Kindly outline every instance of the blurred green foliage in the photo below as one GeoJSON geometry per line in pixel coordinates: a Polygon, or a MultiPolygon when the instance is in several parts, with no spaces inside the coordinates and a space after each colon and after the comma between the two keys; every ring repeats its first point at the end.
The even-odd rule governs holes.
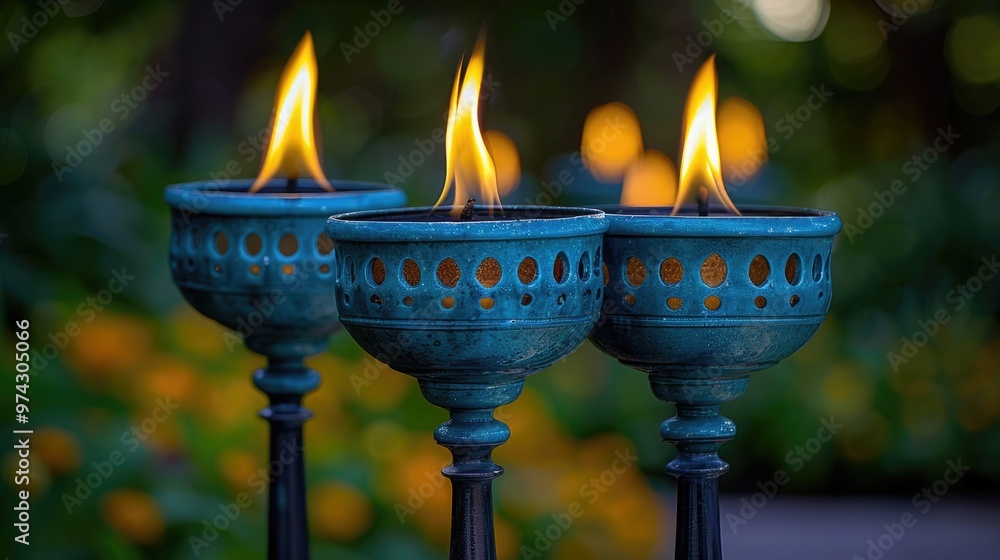
{"type": "MultiPolygon", "coordinates": [[[[817,39],[787,43],[770,34],[746,2],[524,2],[473,8],[464,2],[404,3],[387,24],[370,25],[390,2],[257,4],[255,3],[70,0],[45,18],[47,2],[7,2],[0,9],[10,47],[0,49],[4,122],[0,126],[0,267],[5,343],[14,319],[30,318],[34,346],[63,345],[31,381],[34,448],[31,558],[195,558],[190,541],[242,490],[254,500],[199,558],[259,558],[264,545],[265,505],[252,476],[266,461],[266,427],[254,414],[265,402],[248,377],[262,360],[240,348],[230,353],[219,329],[183,304],[167,270],[168,214],[160,196],[166,184],[219,177],[234,160],[239,176],[252,177],[260,164],[258,144],[284,60],[307,28],[315,38],[320,70],[318,113],[327,176],[382,181],[416,145],[442,126],[455,67],[485,21],[489,78],[496,85],[484,109],[484,124],[511,136],[521,153],[522,183],[505,201],[533,201],[566,168],[574,174],[554,204],[613,203],[620,189],[596,183],[571,162],[589,109],[617,99],[632,106],[644,126],[644,145],[677,156],[684,99],[693,71],[711,52],[717,53],[721,97],[740,95],[761,109],[767,136],[777,144],[760,173],[731,192],[736,203],[761,202],[835,209],[851,228],[839,237],[834,256],[835,291],[830,317],[806,349],[754,379],[745,397],[724,407],[741,432],[722,452],[732,466],[722,490],[741,493],[793,464],[787,458],[832,416],[845,427],[790,477],[787,493],[912,492],[957,456],[974,468],[962,491],[995,493],[1000,482],[1000,341],[997,279],[969,282],[1000,249],[1000,122],[1000,11],[976,1],[837,1],[817,39]],[[160,399],[180,407],[133,446],[128,431],[150,419],[160,399]],[[135,279],[109,302],[89,303],[123,267],[135,279]],[[125,459],[83,499],[77,492],[117,451],[125,459]],[[797,113],[816,86],[834,92],[819,108],[797,113]],[[930,150],[941,128],[959,136],[946,150],[930,150]],[[943,311],[949,319],[934,330],[926,325],[943,311]],[[926,339],[911,358],[904,346],[926,339]],[[896,180],[906,189],[888,200],[896,180]],[[678,52],[692,60],[678,69],[678,52]]],[[[501,411],[514,436],[496,455],[508,471],[497,483],[500,556],[512,559],[580,495],[580,486],[609,467],[616,451],[636,451],[640,466],[625,473],[547,553],[557,558],[648,557],[670,542],[669,482],[661,467],[673,452],[658,440],[657,425],[672,412],[652,397],[644,378],[587,346],[529,382],[525,396],[501,411]]],[[[412,380],[377,367],[344,333],[312,364],[326,375],[323,387],[306,402],[318,414],[305,430],[315,557],[362,558],[438,558],[447,544],[448,489],[437,472],[448,457],[430,438],[444,413],[425,404],[412,380]]],[[[402,182],[414,205],[437,199],[445,160],[439,149],[402,182]]]]}

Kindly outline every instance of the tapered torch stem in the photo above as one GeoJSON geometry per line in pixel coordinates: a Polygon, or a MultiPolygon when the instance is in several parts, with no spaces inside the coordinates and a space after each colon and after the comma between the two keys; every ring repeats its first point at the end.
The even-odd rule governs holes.
{"type": "Polygon", "coordinates": [[[707,369],[703,371],[669,371],[650,373],[651,388],[659,399],[676,404],[677,415],[661,423],[660,431],[662,438],[676,447],[679,455],[667,465],[666,471],[678,479],[675,555],[675,560],[721,560],[722,556],[718,497],[718,478],[729,470],[729,465],[717,455],[720,446],[735,436],[736,428],[731,420],[719,414],[720,404],[737,398],[746,390],[749,376],[742,372],[723,372],[707,369]]]}
{"type": "Polygon", "coordinates": [[[493,417],[496,408],[514,401],[523,389],[524,378],[494,384],[422,379],[420,384],[423,395],[431,403],[449,410],[450,420],[438,426],[434,433],[435,441],[452,452],[453,462],[442,470],[442,474],[452,482],[452,516],[449,560],[497,560],[495,540],[492,493],[492,481],[503,473],[503,468],[492,461],[492,451],[510,438],[510,431],[507,425],[493,417]]]}
{"type": "Polygon", "coordinates": [[[318,387],[320,379],[319,373],[304,366],[302,357],[278,357],[270,356],[267,368],[254,372],[254,384],[269,397],[270,403],[259,415],[270,423],[270,442],[268,524],[268,560],[307,560],[309,556],[309,544],[307,524],[302,426],[313,414],[300,404],[304,395],[318,387]]]}

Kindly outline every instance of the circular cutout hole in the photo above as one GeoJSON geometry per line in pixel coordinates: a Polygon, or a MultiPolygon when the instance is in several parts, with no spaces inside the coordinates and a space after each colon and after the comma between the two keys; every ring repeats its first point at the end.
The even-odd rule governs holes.
{"type": "Polygon", "coordinates": [[[812,269],[812,275],[813,281],[818,282],[821,280],[822,276],[823,263],[822,258],[818,253],[814,259],[812,269]]]}
{"type": "Polygon", "coordinates": [[[801,298],[797,295],[792,295],[790,298],[789,303],[791,307],[795,307],[799,302],[801,298]]]}
{"type": "Polygon", "coordinates": [[[345,291],[343,294],[343,300],[346,306],[350,304],[350,297],[345,291]]]}
{"type": "Polygon", "coordinates": [[[639,287],[644,283],[646,278],[646,269],[641,260],[631,255],[626,261],[625,266],[625,272],[626,280],[632,287],[639,287]]]}
{"type": "Polygon", "coordinates": [[[495,299],[488,297],[484,297],[480,299],[480,305],[484,310],[488,310],[492,309],[495,305],[495,299]]]}
{"type": "Polygon", "coordinates": [[[329,255],[334,249],[335,244],[327,235],[324,231],[317,237],[316,246],[317,252],[322,256],[329,255]]]}
{"type": "Polygon", "coordinates": [[[344,273],[345,279],[348,284],[353,284],[356,278],[354,260],[352,256],[346,256],[344,263],[344,273]]]}
{"type": "Polygon", "coordinates": [[[441,302],[442,307],[446,309],[450,309],[454,307],[455,303],[455,299],[451,296],[445,296],[441,302]]]}
{"type": "Polygon", "coordinates": [[[487,288],[491,288],[498,284],[502,276],[502,269],[499,261],[492,257],[487,257],[481,262],[476,271],[476,279],[481,285],[487,288]]]}
{"type": "Polygon", "coordinates": [[[797,285],[801,281],[802,271],[802,266],[801,259],[797,253],[792,253],[787,259],[785,267],[785,275],[786,279],[790,285],[797,285]]]}
{"type": "Polygon", "coordinates": [[[624,299],[625,303],[629,306],[634,306],[637,300],[633,294],[625,294],[624,299]]]}
{"type": "Polygon", "coordinates": [[[408,258],[403,261],[402,268],[402,273],[403,279],[409,286],[414,287],[419,285],[421,277],[421,272],[418,263],[412,259],[408,258]]]}
{"type": "Polygon", "coordinates": [[[705,299],[704,303],[706,308],[712,311],[718,310],[721,305],[721,300],[718,296],[714,295],[710,295],[705,299]]]}
{"type": "Polygon", "coordinates": [[[250,266],[250,270],[251,274],[255,275],[259,275],[261,271],[261,269],[259,265],[255,264],[250,266]]]}
{"type": "Polygon", "coordinates": [[[255,256],[259,254],[263,245],[261,237],[255,233],[249,233],[245,239],[244,245],[246,252],[251,256],[255,256]]]}
{"type": "Polygon", "coordinates": [[[386,270],[383,262],[380,258],[376,257],[372,259],[369,269],[371,281],[377,286],[380,285],[384,282],[386,275],[386,270]]]}
{"type": "Polygon", "coordinates": [[[440,283],[444,286],[450,288],[454,288],[457,284],[461,275],[460,270],[456,262],[453,258],[449,257],[440,262],[436,271],[436,275],[440,283]]]}
{"type": "Polygon", "coordinates": [[[709,287],[719,287],[725,280],[728,273],[728,269],[726,263],[723,258],[716,253],[713,253],[704,260],[701,266],[700,273],[702,281],[709,287]]]}
{"type": "Polygon", "coordinates": [[[382,304],[382,300],[379,295],[375,294],[370,295],[370,300],[373,304],[380,305],[382,304]]]}
{"type": "Polygon", "coordinates": [[[664,260],[660,266],[660,275],[661,279],[665,284],[672,285],[678,284],[681,280],[683,276],[683,267],[679,260],[673,256],[664,260]]]}
{"type": "Polygon", "coordinates": [[[754,303],[757,308],[762,309],[766,307],[767,303],[767,301],[765,297],[761,295],[759,295],[755,298],[754,303]]]}
{"type": "Polygon", "coordinates": [[[580,259],[578,266],[578,275],[581,280],[585,282],[590,279],[591,266],[589,252],[584,252],[580,259]]]}
{"type": "Polygon", "coordinates": [[[610,279],[608,266],[606,262],[605,262],[601,264],[603,265],[602,266],[603,283],[605,287],[609,283],[609,279],[610,279]]]}
{"type": "Polygon", "coordinates": [[[667,307],[672,310],[676,310],[680,308],[682,304],[682,299],[675,297],[671,297],[666,300],[667,307]]]}
{"type": "Polygon", "coordinates": [[[823,290],[818,293],[818,299],[822,299],[824,294],[823,290]]]}
{"type": "Polygon", "coordinates": [[[557,304],[559,305],[563,305],[566,301],[567,297],[566,294],[560,294],[557,299],[557,304]]]}
{"type": "Polygon", "coordinates": [[[402,301],[403,301],[403,304],[407,306],[411,306],[412,305],[414,301],[412,297],[413,296],[405,296],[402,301]]]}
{"type": "Polygon", "coordinates": [[[532,299],[533,299],[531,295],[526,293],[522,296],[521,301],[521,305],[525,306],[529,305],[532,301],[532,299]]]}
{"type": "Polygon", "coordinates": [[[216,264],[214,267],[215,272],[218,273],[222,273],[223,269],[221,265],[222,264],[216,264]]]}
{"type": "Polygon", "coordinates": [[[761,254],[757,254],[752,260],[749,268],[748,275],[752,283],[756,286],[762,286],[767,280],[771,272],[769,261],[761,254]]]}
{"type": "Polygon", "coordinates": [[[280,238],[278,247],[281,254],[287,257],[291,257],[298,251],[299,243],[297,237],[291,233],[286,233],[280,238]]]}
{"type": "Polygon", "coordinates": [[[321,274],[326,274],[330,273],[331,269],[330,265],[325,263],[319,266],[318,269],[321,274]]]}
{"type": "Polygon", "coordinates": [[[569,263],[568,258],[564,252],[560,252],[557,256],[553,264],[553,277],[557,283],[561,284],[568,280],[569,263]]]}
{"type": "Polygon", "coordinates": [[[531,257],[525,257],[520,263],[518,267],[518,277],[521,283],[527,285],[533,283],[538,276],[538,270],[537,261],[531,257]]]}
{"type": "Polygon", "coordinates": [[[289,276],[295,273],[295,269],[294,265],[290,264],[286,264],[282,266],[282,273],[289,276]]]}
{"type": "Polygon", "coordinates": [[[229,248],[229,240],[227,235],[224,232],[220,231],[216,233],[214,241],[216,252],[220,255],[224,255],[228,252],[229,248]]]}

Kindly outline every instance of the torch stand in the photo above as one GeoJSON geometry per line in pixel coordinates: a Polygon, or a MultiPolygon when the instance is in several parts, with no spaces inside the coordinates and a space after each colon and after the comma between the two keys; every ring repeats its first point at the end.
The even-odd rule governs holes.
{"type": "Polygon", "coordinates": [[[270,404],[259,413],[270,424],[268,518],[269,533],[268,546],[268,559],[305,559],[309,557],[308,524],[305,496],[304,452],[302,430],[303,423],[312,417],[312,412],[301,405],[304,395],[316,389],[320,383],[320,373],[304,366],[304,359],[325,349],[326,340],[269,346],[264,353],[269,358],[267,367],[254,371],[253,384],[268,396],[270,404]]]}
{"type": "Polygon", "coordinates": [[[750,374],[734,372],[731,377],[716,377],[704,370],[685,370],[676,371],[668,370],[649,374],[650,383],[654,394],[658,399],[676,404],[676,415],[660,424],[660,433],[663,440],[674,445],[679,453],[667,466],[667,472],[677,478],[677,521],[676,548],[679,552],[678,558],[721,559],[721,542],[718,497],[718,478],[729,470],[729,465],[717,455],[720,446],[735,437],[736,427],[731,420],[719,414],[720,404],[738,398],[747,388],[750,374]]]}
{"type": "Polygon", "coordinates": [[[500,209],[475,208],[464,222],[448,218],[451,208],[364,212],[336,216],[328,222],[327,233],[337,244],[342,273],[337,282],[337,301],[343,325],[363,349],[392,368],[417,378],[424,398],[450,412],[450,419],[436,428],[434,439],[452,452],[453,463],[441,471],[452,483],[451,560],[496,560],[491,482],[504,472],[492,459],[492,451],[511,437],[508,427],[493,416],[496,408],[514,401],[521,393],[526,376],[542,370],[573,351],[586,337],[599,313],[601,287],[599,275],[602,232],[607,228],[603,213],[592,209],[505,207],[504,218],[493,219],[500,209]]]}
{"type": "Polygon", "coordinates": [[[749,206],[740,217],[723,214],[703,217],[689,211],[678,216],[664,215],[669,209],[618,208],[606,210],[610,226],[605,238],[605,290],[602,314],[591,336],[596,346],[631,368],[647,373],[655,397],[676,404],[676,415],[660,424],[661,437],[676,447],[679,455],[667,465],[667,472],[678,479],[675,560],[722,560],[717,480],[730,466],[717,455],[721,445],[735,437],[735,423],[719,414],[721,404],[739,398],[747,389],[750,373],[773,366],[805,345],[822,323],[829,308],[831,288],[830,266],[833,238],[842,225],[836,214],[826,211],[749,206]]]}
{"type": "Polygon", "coordinates": [[[493,522],[492,481],[504,472],[503,468],[493,462],[491,455],[494,449],[509,440],[510,428],[493,416],[496,408],[513,402],[522,393],[524,378],[509,381],[499,380],[499,385],[475,384],[460,380],[423,379],[420,383],[421,392],[430,403],[449,410],[450,420],[438,426],[434,433],[434,440],[452,453],[453,463],[442,470],[442,474],[452,482],[452,508],[450,558],[454,560],[496,560],[493,522]]]}
{"type": "Polygon", "coordinates": [[[302,432],[302,425],[312,414],[300,404],[304,395],[319,386],[319,373],[304,366],[304,358],[325,351],[328,337],[340,327],[332,288],[337,274],[333,243],[323,235],[323,224],[332,212],[393,206],[405,203],[403,192],[384,185],[355,182],[334,182],[335,192],[327,192],[311,180],[299,180],[295,194],[286,192],[286,181],[273,181],[257,193],[247,193],[251,181],[231,181],[223,187],[213,182],[170,185],[164,197],[171,208],[172,230],[169,261],[173,279],[187,301],[203,315],[241,333],[247,348],[268,358],[268,366],[254,373],[253,382],[271,401],[259,414],[271,424],[268,511],[268,558],[272,560],[307,560],[309,555],[302,432]]]}

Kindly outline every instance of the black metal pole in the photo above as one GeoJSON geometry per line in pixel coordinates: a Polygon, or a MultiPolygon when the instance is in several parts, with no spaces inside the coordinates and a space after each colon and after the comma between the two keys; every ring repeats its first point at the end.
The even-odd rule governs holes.
{"type": "Polygon", "coordinates": [[[503,468],[495,464],[490,457],[494,446],[475,446],[466,448],[454,445],[446,445],[452,450],[454,463],[442,470],[443,475],[451,481],[452,489],[452,512],[449,560],[496,560],[496,551],[494,531],[492,494],[492,481],[503,473],[503,468]]]}
{"type": "Polygon", "coordinates": [[[737,371],[720,371],[707,368],[701,370],[662,371],[650,373],[650,382],[654,393],[659,399],[676,404],[676,415],[661,423],[660,432],[663,440],[674,445],[679,455],[667,465],[666,471],[678,479],[675,560],[722,560],[720,527],[718,481],[720,476],[728,471],[729,466],[718,454],[719,447],[735,436],[736,428],[733,422],[720,414],[720,404],[737,398],[746,390],[749,373],[737,371]]]}
{"type": "Polygon", "coordinates": [[[301,404],[303,395],[317,387],[320,379],[318,372],[304,367],[303,358],[270,357],[267,368],[255,371],[254,382],[270,399],[270,403],[259,415],[270,423],[270,442],[268,524],[268,560],[309,560],[309,550],[305,489],[304,450],[302,439],[302,426],[313,414],[301,404]]]}

